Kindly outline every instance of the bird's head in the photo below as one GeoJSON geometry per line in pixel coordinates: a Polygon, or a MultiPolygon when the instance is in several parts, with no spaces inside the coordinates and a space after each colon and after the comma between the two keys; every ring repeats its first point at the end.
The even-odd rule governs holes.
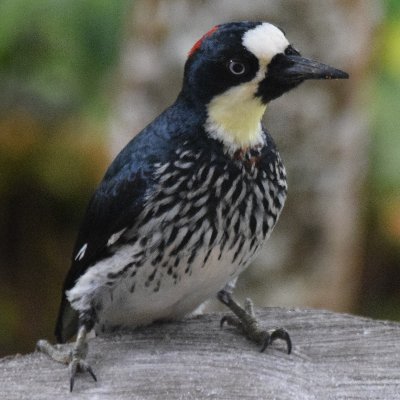
{"type": "Polygon", "coordinates": [[[347,79],[349,74],[324,64],[305,58],[290,44],[282,30],[269,23],[263,22],[239,22],[219,25],[214,27],[195,43],[190,52],[185,67],[183,93],[193,101],[204,105],[207,113],[206,130],[210,135],[222,141],[231,148],[242,148],[257,144],[261,139],[261,120],[268,102],[299,85],[303,81],[309,79],[347,79]]]}

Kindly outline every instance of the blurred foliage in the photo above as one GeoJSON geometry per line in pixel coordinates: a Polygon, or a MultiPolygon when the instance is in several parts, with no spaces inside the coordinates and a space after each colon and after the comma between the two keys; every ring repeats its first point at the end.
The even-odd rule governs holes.
{"type": "Polygon", "coordinates": [[[109,161],[106,147],[107,115],[111,101],[110,90],[114,80],[125,14],[131,3],[127,0],[102,1],[98,0],[1,0],[0,5],[0,356],[7,353],[31,351],[38,337],[52,337],[63,280],[68,266],[75,235],[87,201],[104,172],[109,161]]]}
{"type": "Polygon", "coordinates": [[[371,173],[371,178],[381,192],[383,189],[386,193],[397,192],[400,185],[400,159],[399,155],[400,143],[400,136],[398,132],[398,118],[400,111],[400,0],[388,0],[387,5],[387,16],[379,34],[375,59],[375,67],[377,68],[376,81],[375,99],[371,103],[374,107],[375,123],[373,127],[374,139],[374,144],[372,148],[373,166],[371,173]]]}
{"type": "Polygon", "coordinates": [[[127,0],[102,1],[98,0],[37,0],[33,2],[26,0],[1,0],[0,5],[0,51],[1,81],[9,85],[13,83],[25,91],[31,91],[53,105],[57,104],[88,108],[99,102],[101,94],[112,70],[119,51],[119,36],[127,0]]]}
{"type": "Polygon", "coordinates": [[[374,67],[375,69],[373,93],[370,94],[373,119],[369,176],[366,194],[368,198],[366,221],[366,245],[363,283],[360,303],[361,313],[376,317],[400,320],[400,165],[400,138],[399,127],[400,105],[400,0],[386,0],[386,19],[377,36],[374,67]]]}

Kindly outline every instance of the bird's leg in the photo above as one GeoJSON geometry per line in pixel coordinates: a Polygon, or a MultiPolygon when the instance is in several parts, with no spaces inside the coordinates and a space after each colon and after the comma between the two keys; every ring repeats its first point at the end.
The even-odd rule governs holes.
{"type": "Polygon", "coordinates": [[[218,299],[229,308],[234,313],[236,317],[232,316],[224,316],[221,320],[221,328],[225,322],[226,323],[239,329],[251,340],[261,345],[261,353],[271,344],[276,340],[280,339],[286,342],[288,355],[290,354],[292,347],[290,336],[286,330],[282,328],[276,328],[269,330],[265,330],[259,327],[259,325],[254,313],[253,304],[250,299],[247,299],[243,308],[233,300],[232,295],[228,290],[221,290],[218,294],[218,299]]]}
{"type": "Polygon", "coordinates": [[[67,350],[61,349],[59,345],[52,346],[47,340],[41,340],[36,344],[37,349],[47,355],[54,360],[69,365],[70,381],[70,391],[72,392],[74,386],[74,382],[77,371],[84,372],[88,372],[96,382],[97,379],[90,365],[85,361],[88,351],[88,346],[86,338],[88,330],[84,324],[79,329],[75,343],[72,349],[68,348],[67,350]]]}
{"type": "Polygon", "coordinates": [[[72,353],[72,359],[69,364],[70,380],[70,391],[72,392],[74,384],[75,375],[78,370],[82,372],[88,372],[96,382],[97,380],[96,376],[91,367],[85,360],[88,350],[88,346],[86,338],[88,331],[85,325],[83,325],[79,328],[77,337],[72,353]]]}

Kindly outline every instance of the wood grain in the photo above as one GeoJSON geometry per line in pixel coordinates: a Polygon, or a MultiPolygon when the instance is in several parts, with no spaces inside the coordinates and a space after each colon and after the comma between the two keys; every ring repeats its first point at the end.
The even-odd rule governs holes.
{"type": "Polygon", "coordinates": [[[9,357],[0,360],[0,398],[9,400],[22,399],[193,399],[400,399],[400,324],[363,318],[318,310],[269,308],[258,310],[257,314],[267,328],[282,326],[289,330],[294,344],[293,354],[288,355],[284,353],[285,345],[277,342],[264,353],[260,353],[255,345],[247,340],[230,327],[218,328],[222,314],[209,314],[173,323],[154,325],[134,332],[101,337],[91,339],[88,360],[97,374],[98,382],[93,382],[88,375],[79,375],[76,380],[74,392],[70,395],[68,387],[68,372],[66,366],[56,363],[39,353],[9,357]]]}

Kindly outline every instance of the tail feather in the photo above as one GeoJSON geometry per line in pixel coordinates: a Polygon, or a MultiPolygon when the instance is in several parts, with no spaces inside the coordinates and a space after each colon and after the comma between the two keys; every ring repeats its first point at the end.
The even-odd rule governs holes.
{"type": "Polygon", "coordinates": [[[55,334],[56,338],[59,343],[64,343],[71,338],[77,333],[78,328],[79,316],[78,312],[74,310],[71,306],[69,302],[64,295],[62,299],[60,307],[55,330],[55,334]]]}

